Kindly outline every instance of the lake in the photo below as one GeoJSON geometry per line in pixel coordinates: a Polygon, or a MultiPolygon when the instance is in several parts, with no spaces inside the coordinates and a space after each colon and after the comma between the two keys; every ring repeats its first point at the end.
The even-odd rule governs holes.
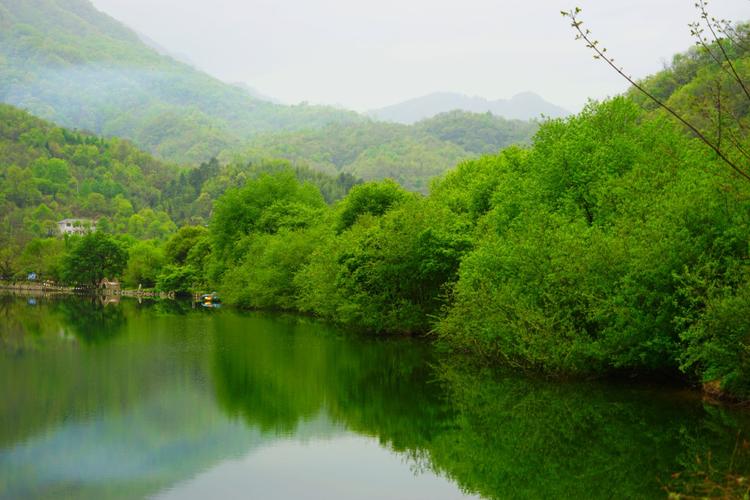
{"type": "Polygon", "coordinates": [[[438,353],[425,342],[412,339],[377,339],[346,333],[306,317],[200,308],[184,302],[127,300],[105,305],[96,299],[0,296],[0,498],[223,498],[297,499],[634,498],[661,498],[671,486],[710,464],[715,471],[748,470],[744,439],[750,426],[749,412],[705,402],[695,391],[631,382],[557,382],[476,368],[468,359],[438,353]]]}

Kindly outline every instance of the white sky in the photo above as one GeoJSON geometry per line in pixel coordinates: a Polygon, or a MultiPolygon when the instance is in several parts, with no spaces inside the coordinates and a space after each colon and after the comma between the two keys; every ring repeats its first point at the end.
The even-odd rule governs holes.
{"type": "MultiPolygon", "coordinates": [[[[655,72],[676,53],[692,45],[687,23],[697,19],[692,0],[275,0],[92,0],[95,6],[157,42],[172,53],[184,54],[199,68],[227,82],[245,82],[261,92],[289,103],[301,102],[335,104],[360,111],[384,106],[436,91],[452,91],[494,99],[507,98],[521,91],[532,91],[575,112],[590,98],[601,98],[624,91],[626,84],[600,61],[594,61],[559,11],[577,5],[583,8],[584,22],[624,68],[637,78],[655,72]]],[[[709,5],[714,15],[735,20],[750,20],[750,0],[713,0],[709,5]]]]}

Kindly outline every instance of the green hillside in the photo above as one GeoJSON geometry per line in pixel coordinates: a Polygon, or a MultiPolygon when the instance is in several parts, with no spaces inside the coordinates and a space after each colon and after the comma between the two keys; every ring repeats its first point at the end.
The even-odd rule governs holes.
{"type": "Polygon", "coordinates": [[[281,106],[256,99],[243,89],[223,83],[191,67],[159,54],[142,42],[134,32],[96,9],[86,0],[42,0],[34,1],[0,0],[0,101],[26,109],[36,115],[66,126],[89,130],[103,135],[125,137],[160,157],[195,163],[206,160],[224,150],[236,147],[247,137],[262,131],[314,128],[330,123],[350,123],[364,120],[356,113],[315,106],[281,106]]]}
{"type": "MultiPolygon", "coordinates": [[[[424,189],[426,177],[439,174],[449,163],[502,146],[499,136],[513,142],[507,123],[482,115],[452,113],[412,126],[363,123],[256,137],[241,158],[258,156],[256,161],[207,162],[192,170],[161,163],[119,139],[105,139],[61,129],[7,106],[0,109],[0,169],[4,259],[16,274],[33,269],[68,282],[82,282],[77,276],[57,270],[71,263],[84,243],[65,250],[61,238],[45,237],[56,217],[76,214],[95,218],[129,254],[118,274],[129,287],[144,284],[166,290],[218,289],[227,301],[245,307],[297,310],[371,332],[413,334],[431,332],[444,346],[499,364],[556,375],[669,375],[745,399],[750,398],[750,324],[746,313],[750,306],[750,184],[684,126],[631,93],[600,103],[591,102],[579,115],[542,123],[527,148],[510,147],[497,154],[464,161],[431,185],[428,196],[408,192],[392,181],[357,183],[350,171],[374,180],[388,174],[411,188],[424,189]],[[260,160],[269,151],[298,163],[260,160]],[[336,177],[305,168],[304,164],[329,172],[336,177]],[[410,167],[405,157],[420,162],[410,167]]],[[[747,170],[749,145],[747,122],[750,100],[725,66],[694,50],[676,58],[673,66],[643,82],[700,129],[703,136],[720,143],[727,156],[747,170]]],[[[741,26],[741,43],[726,44],[732,65],[742,81],[750,80],[747,30],[741,26]]],[[[95,235],[85,243],[98,244],[109,235],[95,235]]]]}
{"type": "Polygon", "coordinates": [[[534,121],[508,120],[490,113],[477,113],[456,110],[439,114],[431,118],[416,123],[414,127],[417,131],[456,145],[462,148],[472,155],[493,154],[512,144],[525,144],[530,143],[532,137],[538,128],[538,123],[534,121]]]}
{"type": "Polygon", "coordinates": [[[10,277],[29,270],[52,272],[43,261],[45,255],[58,259],[64,242],[58,237],[57,221],[66,218],[96,219],[99,229],[119,236],[129,245],[138,240],[164,241],[182,224],[205,225],[209,218],[214,201],[231,186],[239,186],[264,174],[288,174],[300,181],[311,183],[329,204],[341,198],[359,181],[351,175],[330,176],[301,166],[293,167],[285,160],[268,160],[220,165],[215,159],[192,168],[163,162],[141,151],[128,141],[116,138],[108,139],[59,127],[11,106],[0,104],[0,244],[0,276],[10,277]]]}
{"type": "Polygon", "coordinates": [[[286,106],[259,100],[239,86],[225,84],[189,66],[162,55],[143,43],[133,31],[94,8],[88,0],[0,0],[0,100],[62,125],[106,136],[124,137],[161,159],[196,165],[222,153],[223,158],[246,160],[238,152],[253,158],[283,157],[328,173],[346,173],[369,179],[393,178],[410,188],[425,191],[430,180],[464,158],[498,150],[511,143],[528,141],[537,124],[459,112],[442,115],[410,127],[376,122],[355,113],[327,107],[302,105],[286,106]]]}
{"type": "Polygon", "coordinates": [[[471,97],[463,94],[450,92],[437,92],[412,99],[367,112],[368,115],[381,120],[405,124],[411,124],[445,113],[455,110],[459,110],[477,113],[488,113],[512,119],[531,120],[543,116],[551,118],[559,118],[568,116],[570,112],[545,100],[534,92],[525,92],[515,95],[509,99],[490,100],[480,97],[471,97]]]}
{"type": "MultiPolygon", "coordinates": [[[[747,138],[750,127],[750,39],[750,23],[743,23],[736,26],[731,33],[732,40],[724,39],[721,49],[715,44],[705,47],[695,47],[684,53],[676,55],[668,68],[645,79],[642,83],[645,88],[691,123],[707,138],[723,150],[729,159],[745,166],[745,171],[750,172],[747,138]],[[744,87],[737,82],[737,77],[744,82],[744,87]],[[724,60],[723,50],[730,61],[724,60]]],[[[663,113],[654,102],[633,89],[629,95],[645,108],[657,113],[663,113]]]]}
{"type": "Polygon", "coordinates": [[[250,157],[280,157],[329,173],[347,172],[366,180],[394,179],[407,189],[426,192],[431,179],[442,174],[460,161],[483,154],[494,153],[512,144],[529,143],[539,123],[505,119],[491,115],[453,111],[417,123],[411,126],[391,123],[369,122],[351,125],[331,125],[321,129],[261,135],[253,139],[244,154],[250,157]]]}
{"type": "Polygon", "coordinates": [[[7,105],[0,105],[0,213],[8,235],[13,235],[14,242],[22,242],[28,238],[56,232],[55,220],[66,217],[93,217],[112,216],[125,229],[131,215],[150,213],[173,230],[175,224],[164,211],[164,193],[179,176],[181,170],[176,166],[162,162],[139,150],[130,143],[120,139],[106,139],[61,128],[7,105]]]}

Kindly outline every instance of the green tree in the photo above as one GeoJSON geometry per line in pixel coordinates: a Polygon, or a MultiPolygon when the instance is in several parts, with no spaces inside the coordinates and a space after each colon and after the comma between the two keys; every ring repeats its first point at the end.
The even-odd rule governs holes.
{"type": "Polygon", "coordinates": [[[62,260],[64,256],[64,240],[56,238],[37,238],[30,241],[25,247],[18,260],[19,270],[25,274],[31,272],[35,272],[42,279],[52,279],[56,280],[60,278],[62,260]]]}
{"type": "Polygon", "coordinates": [[[166,292],[175,292],[179,294],[186,294],[192,291],[195,285],[200,279],[195,268],[191,266],[177,266],[167,264],[163,269],[156,282],[156,288],[161,291],[166,292]]]}
{"type": "Polygon", "coordinates": [[[580,8],[560,12],[563,16],[569,18],[577,40],[582,40],[594,54],[594,58],[603,61],[628,82],[633,88],[657,107],[680,123],[711,150],[715,153],[722,163],[746,181],[750,181],[750,156],[747,152],[746,126],[738,115],[730,111],[728,121],[724,107],[734,96],[740,98],[741,115],[746,115],[750,97],[750,87],[747,83],[747,74],[736,59],[738,54],[745,54],[750,32],[746,24],[735,26],[730,22],[716,19],[708,13],[706,0],[699,0],[694,4],[701,20],[690,24],[691,33],[707,62],[702,69],[707,70],[706,66],[717,64],[714,70],[716,93],[710,84],[709,98],[705,100],[705,90],[694,94],[704,94],[704,100],[694,100],[691,110],[683,110],[677,102],[665,100],[649,88],[648,82],[638,82],[621,67],[615,64],[615,60],[584,25],[580,8]],[[732,129],[739,129],[740,137],[732,133],[732,129]],[[705,127],[706,116],[712,116],[708,120],[710,127],[705,127]],[[733,125],[729,127],[726,134],[724,129],[727,122],[733,125]]]}
{"type": "Polygon", "coordinates": [[[100,232],[94,232],[86,235],[71,243],[71,247],[64,257],[62,265],[62,275],[65,281],[72,283],[84,284],[95,288],[104,277],[115,278],[121,274],[127,262],[127,254],[120,244],[110,236],[100,232]]]}
{"type": "Polygon", "coordinates": [[[131,287],[137,287],[141,285],[148,288],[154,287],[158,276],[165,261],[164,252],[151,241],[138,242],[131,246],[128,252],[128,261],[123,276],[124,283],[131,287]]]}
{"type": "Polygon", "coordinates": [[[352,187],[350,192],[340,204],[336,228],[339,232],[347,229],[353,225],[359,217],[365,214],[376,216],[382,215],[393,206],[407,199],[409,195],[404,189],[391,179],[378,182],[370,182],[352,187]]]}
{"type": "Polygon", "coordinates": [[[332,235],[329,225],[322,225],[314,227],[296,230],[283,229],[274,235],[261,234],[254,237],[248,247],[245,259],[224,276],[221,289],[226,291],[225,297],[229,302],[245,307],[279,309],[291,310],[297,307],[298,288],[294,282],[294,278],[299,269],[308,262],[313,251],[332,235]]]}
{"type": "Polygon", "coordinates": [[[293,173],[285,171],[274,175],[262,175],[256,179],[250,181],[242,188],[228,190],[221,198],[217,199],[210,228],[213,245],[217,256],[224,262],[235,262],[243,257],[244,253],[237,245],[243,238],[254,233],[273,234],[282,228],[292,229],[308,226],[326,206],[325,202],[319,190],[311,183],[300,183],[293,173]]]}
{"type": "Polygon", "coordinates": [[[200,226],[184,226],[177,231],[166,243],[164,249],[165,258],[172,264],[181,265],[185,264],[186,260],[191,249],[202,239],[207,238],[209,232],[207,228],[200,226]]]}
{"type": "Polygon", "coordinates": [[[329,238],[309,257],[310,261],[294,278],[299,291],[298,307],[345,324],[362,327],[373,332],[419,333],[429,331],[431,318],[440,311],[447,286],[454,280],[463,254],[470,246],[465,223],[444,207],[423,199],[414,199],[403,203],[379,217],[367,214],[359,218],[357,223],[335,238],[329,238]]]}

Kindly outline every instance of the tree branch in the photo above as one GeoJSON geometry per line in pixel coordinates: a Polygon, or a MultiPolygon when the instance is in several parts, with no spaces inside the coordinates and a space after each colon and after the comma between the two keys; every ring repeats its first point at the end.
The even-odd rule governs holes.
{"type": "Polygon", "coordinates": [[[630,84],[660,107],[665,110],[686,127],[694,133],[696,137],[713,150],[720,159],[745,180],[750,181],[750,175],[747,173],[728,157],[719,147],[710,140],[699,130],[676,111],[667,105],[624,72],[623,68],[616,66],[613,58],[606,55],[607,49],[603,47],[600,49],[598,40],[593,40],[590,36],[590,31],[582,29],[583,21],[578,16],[581,11],[577,6],[574,10],[568,11],[561,11],[562,15],[571,19],[571,25],[577,33],[576,38],[583,40],[588,48],[592,49],[595,52],[594,59],[602,59],[622,77],[627,80],[630,84]]]}
{"type": "Polygon", "coordinates": [[[734,78],[741,87],[749,101],[750,99],[750,92],[745,84],[737,72],[735,67],[721,42],[721,38],[717,36],[716,32],[713,27],[712,22],[717,22],[712,18],[710,19],[705,7],[705,0],[698,0],[698,4],[701,12],[701,16],[704,20],[710,31],[725,60],[729,67],[734,78]]]}

